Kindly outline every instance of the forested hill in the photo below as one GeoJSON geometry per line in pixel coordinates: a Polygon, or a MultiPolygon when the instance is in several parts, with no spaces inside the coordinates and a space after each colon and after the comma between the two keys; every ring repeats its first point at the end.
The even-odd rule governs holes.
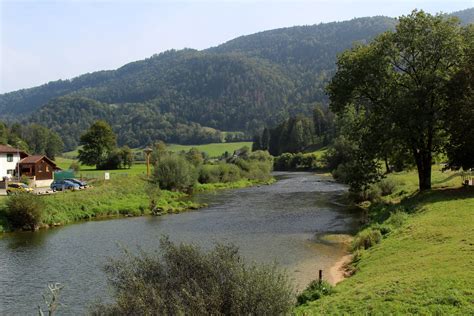
{"type": "MultiPolygon", "coordinates": [[[[119,136],[119,143],[134,146],[145,145],[157,139],[169,142],[192,143],[215,141],[222,137],[219,131],[243,131],[250,135],[265,125],[272,126],[291,115],[300,113],[307,114],[315,102],[327,103],[323,87],[334,71],[337,54],[350,47],[356,42],[368,42],[378,34],[394,27],[397,20],[385,17],[356,18],[349,21],[278,29],[240,37],[213,48],[201,51],[188,49],[177,51],[172,50],[143,60],[130,63],[116,70],[101,71],[83,75],[70,80],[60,80],[30,89],[25,89],[0,95],[0,119],[35,121],[47,125],[60,132],[68,148],[74,147],[81,132],[94,120],[100,118],[109,121],[119,136]]],[[[457,12],[465,23],[472,22],[474,9],[457,12]]]]}

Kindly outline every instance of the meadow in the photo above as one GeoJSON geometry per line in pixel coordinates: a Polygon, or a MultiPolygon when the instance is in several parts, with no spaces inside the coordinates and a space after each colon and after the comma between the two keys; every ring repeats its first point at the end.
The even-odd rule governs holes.
{"type": "Polygon", "coordinates": [[[442,173],[437,166],[433,168],[433,190],[417,194],[417,173],[413,171],[392,174],[387,177],[397,184],[397,189],[381,202],[368,208],[369,223],[364,230],[379,229],[384,233],[381,241],[369,249],[356,251],[351,268],[356,273],[336,286],[335,293],[296,309],[296,313],[302,315],[351,314],[381,314],[470,315],[474,314],[474,272],[472,268],[474,261],[474,188],[462,187],[459,173],[453,172],[442,173]]]}

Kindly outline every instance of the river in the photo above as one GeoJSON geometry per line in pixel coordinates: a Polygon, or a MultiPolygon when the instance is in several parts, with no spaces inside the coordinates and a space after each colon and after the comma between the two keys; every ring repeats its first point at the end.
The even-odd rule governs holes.
{"type": "Polygon", "coordinates": [[[299,290],[317,276],[319,268],[327,275],[330,267],[346,253],[342,243],[328,241],[319,237],[325,234],[351,234],[357,229],[358,214],[339,203],[346,188],[322,176],[301,172],[296,173],[275,173],[278,181],[272,185],[202,194],[195,197],[198,201],[208,203],[209,207],[180,214],[157,217],[142,217],[83,222],[33,233],[29,232],[0,235],[0,315],[34,314],[48,283],[58,282],[64,285],[61,295],[61,302],[66,305],[60,308],[60,314],[83,314],[89,305],[99,298],[108,298],[109,293],[102,267],[107,258],[120,256],[123,246],[133,251],[139,247],[145,250],[157,249],[160,236],[169,235],[171,240],[196,243],[206,249],[218,242],[235,244],[247,260],[268,263],[275,262],[288,272],[299,290]]]}

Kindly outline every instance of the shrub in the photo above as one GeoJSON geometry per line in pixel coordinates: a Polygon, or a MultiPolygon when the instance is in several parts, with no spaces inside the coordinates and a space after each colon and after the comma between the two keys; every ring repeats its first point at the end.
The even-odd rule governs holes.
{"type": "Polygon", "coordinates": [[[308,287],[297,297],[297,305],[301,305],[304,304],[309,301],[314,301],[319,299],[324,296],[331,295],[334,291],[334,289],[332,285],[325,281],[320,282],[318,281],[312,281],[308,287]]]}
{"type": "Polygon", "coordinates": [[[374,185],[370,185],[367,189],[361,191],[355,192],[351,192],[351,198],[356,202],[365,202],[363,201],[377,202],[381,200],[382,193],[379,187],[374,185]]]}
{"type": "Polygon", "coordinates": [[[31,184],[30,183],[30,178],[26,176],[21,176],[21,180],[20,178],[21,183],[23,183],[27,185],[31,184]]]}
{"type": "Polygon", "coordinates": [[[219,173],[220,175],[219,167],[216,165],[202,165],[199,170],[198,181],[203,184],[208,183],[216,183],[220,181],[219,173]]]}
{"type": "Polygon", "coordinates": [[[43,200],[39,197],[28,193],[22,193],[17,195],[11,196],[7,199],[6,205],[5,216],[13,229],[37,230],[41,223],[44,206],[43,200]]]}
{"type": "Polygon", "coordinates": [[[236,315],[278,315],[287,314],[291,311],[294,300],[288,277],[273,266],[253,265],[245,264],[235,247],[219,245],[209,252],[205,253],[195,246],[183,244],[175,245],[166,238],[161,238],[159,254],[142,253],[138,256],[128,255],[124,258],[110,261],[105,268],[109,282],[114,290],[114,303],[97,305],[92,308],[92,315],[236,315]]]}
{"type": "Polygon", "coordinates": [[[292,165],[293,155],[294,154],[289,153],[285,153],[275,158],[274,163],[274,169],[277,170],[283,171],[286,170],[290,170],[292,165]]]}
{"type": "Polygon", "coordinates": [[[238,166],[237,166],[233,164],[220,164],[218,165],[219,177],[219,182],[224,182],[224,183],[237,181],[241,179],[241,171],[238,166]]]}
{"type": "Polygon", "coordinates": [[[353,250],[362,249],[367,249],[379,243],[382,239],[382,235],[379,229],[369,228],[358,233],[354,239],[352,246],[353,250]]]}
{"type": "Polygon", "coordinates": [[[153,180],[158,183],[161,189],[176,191],[188,191],[193,187],[197,180],[197,174],[195,168],[186,159],[179,155],[166,155],[160,159],[154,168],[153,175],[153,180]]]}
{"type": "Polygon", "coordinates": [[[382,197],[383,196],[386,196],[392,194],[394,191],[397,185],[396,182],[390,179],[384,179],[380,181],[375,185],[380,189],[382,197]]]}
{"type": "Polygon", "coordinates": [[[385,223],[386,224],[391,226],[395,228],[400,228],[406,220],[408,217],[408,216],[405,212],[398,210],[396,211],[391,213],[390,216],[385,223]]]}
{"type": "Polygon", "coordinates": [[[80,171],[80,164],[78,162],[74,161],[74,163],[73,161],[69,167],[69,169],[74,171],[76,173],[80,171]]]}

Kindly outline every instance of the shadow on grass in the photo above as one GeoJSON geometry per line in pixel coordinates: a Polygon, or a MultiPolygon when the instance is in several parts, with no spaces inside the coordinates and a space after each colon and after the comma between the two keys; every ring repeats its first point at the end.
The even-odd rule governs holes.
{"type": "Polygon", "coordinates": [[[455,200],[460,200],[474,198],[474,187],[461,187],[459,188],[454,188],[434,189],[422,192],[416,192],[402,199],[400,203],[393,204],[387,203],[381,203],[372,205],[369,210],[369,214],[370,222],[375,223],[381,223],[388,219],[391,213],[394,213],[400,211],[411,214],[422,210],[425,205],[440,202],[445,202],[455,200]]]}
{"type": "Polygon", "coordinates": [[[433,185],[446,183],[453,179],[457,177],[461,177],[461,173],[457,172],[453,174],[448,177],[445,178],[441,180],[432,182],[433,185]]]}

